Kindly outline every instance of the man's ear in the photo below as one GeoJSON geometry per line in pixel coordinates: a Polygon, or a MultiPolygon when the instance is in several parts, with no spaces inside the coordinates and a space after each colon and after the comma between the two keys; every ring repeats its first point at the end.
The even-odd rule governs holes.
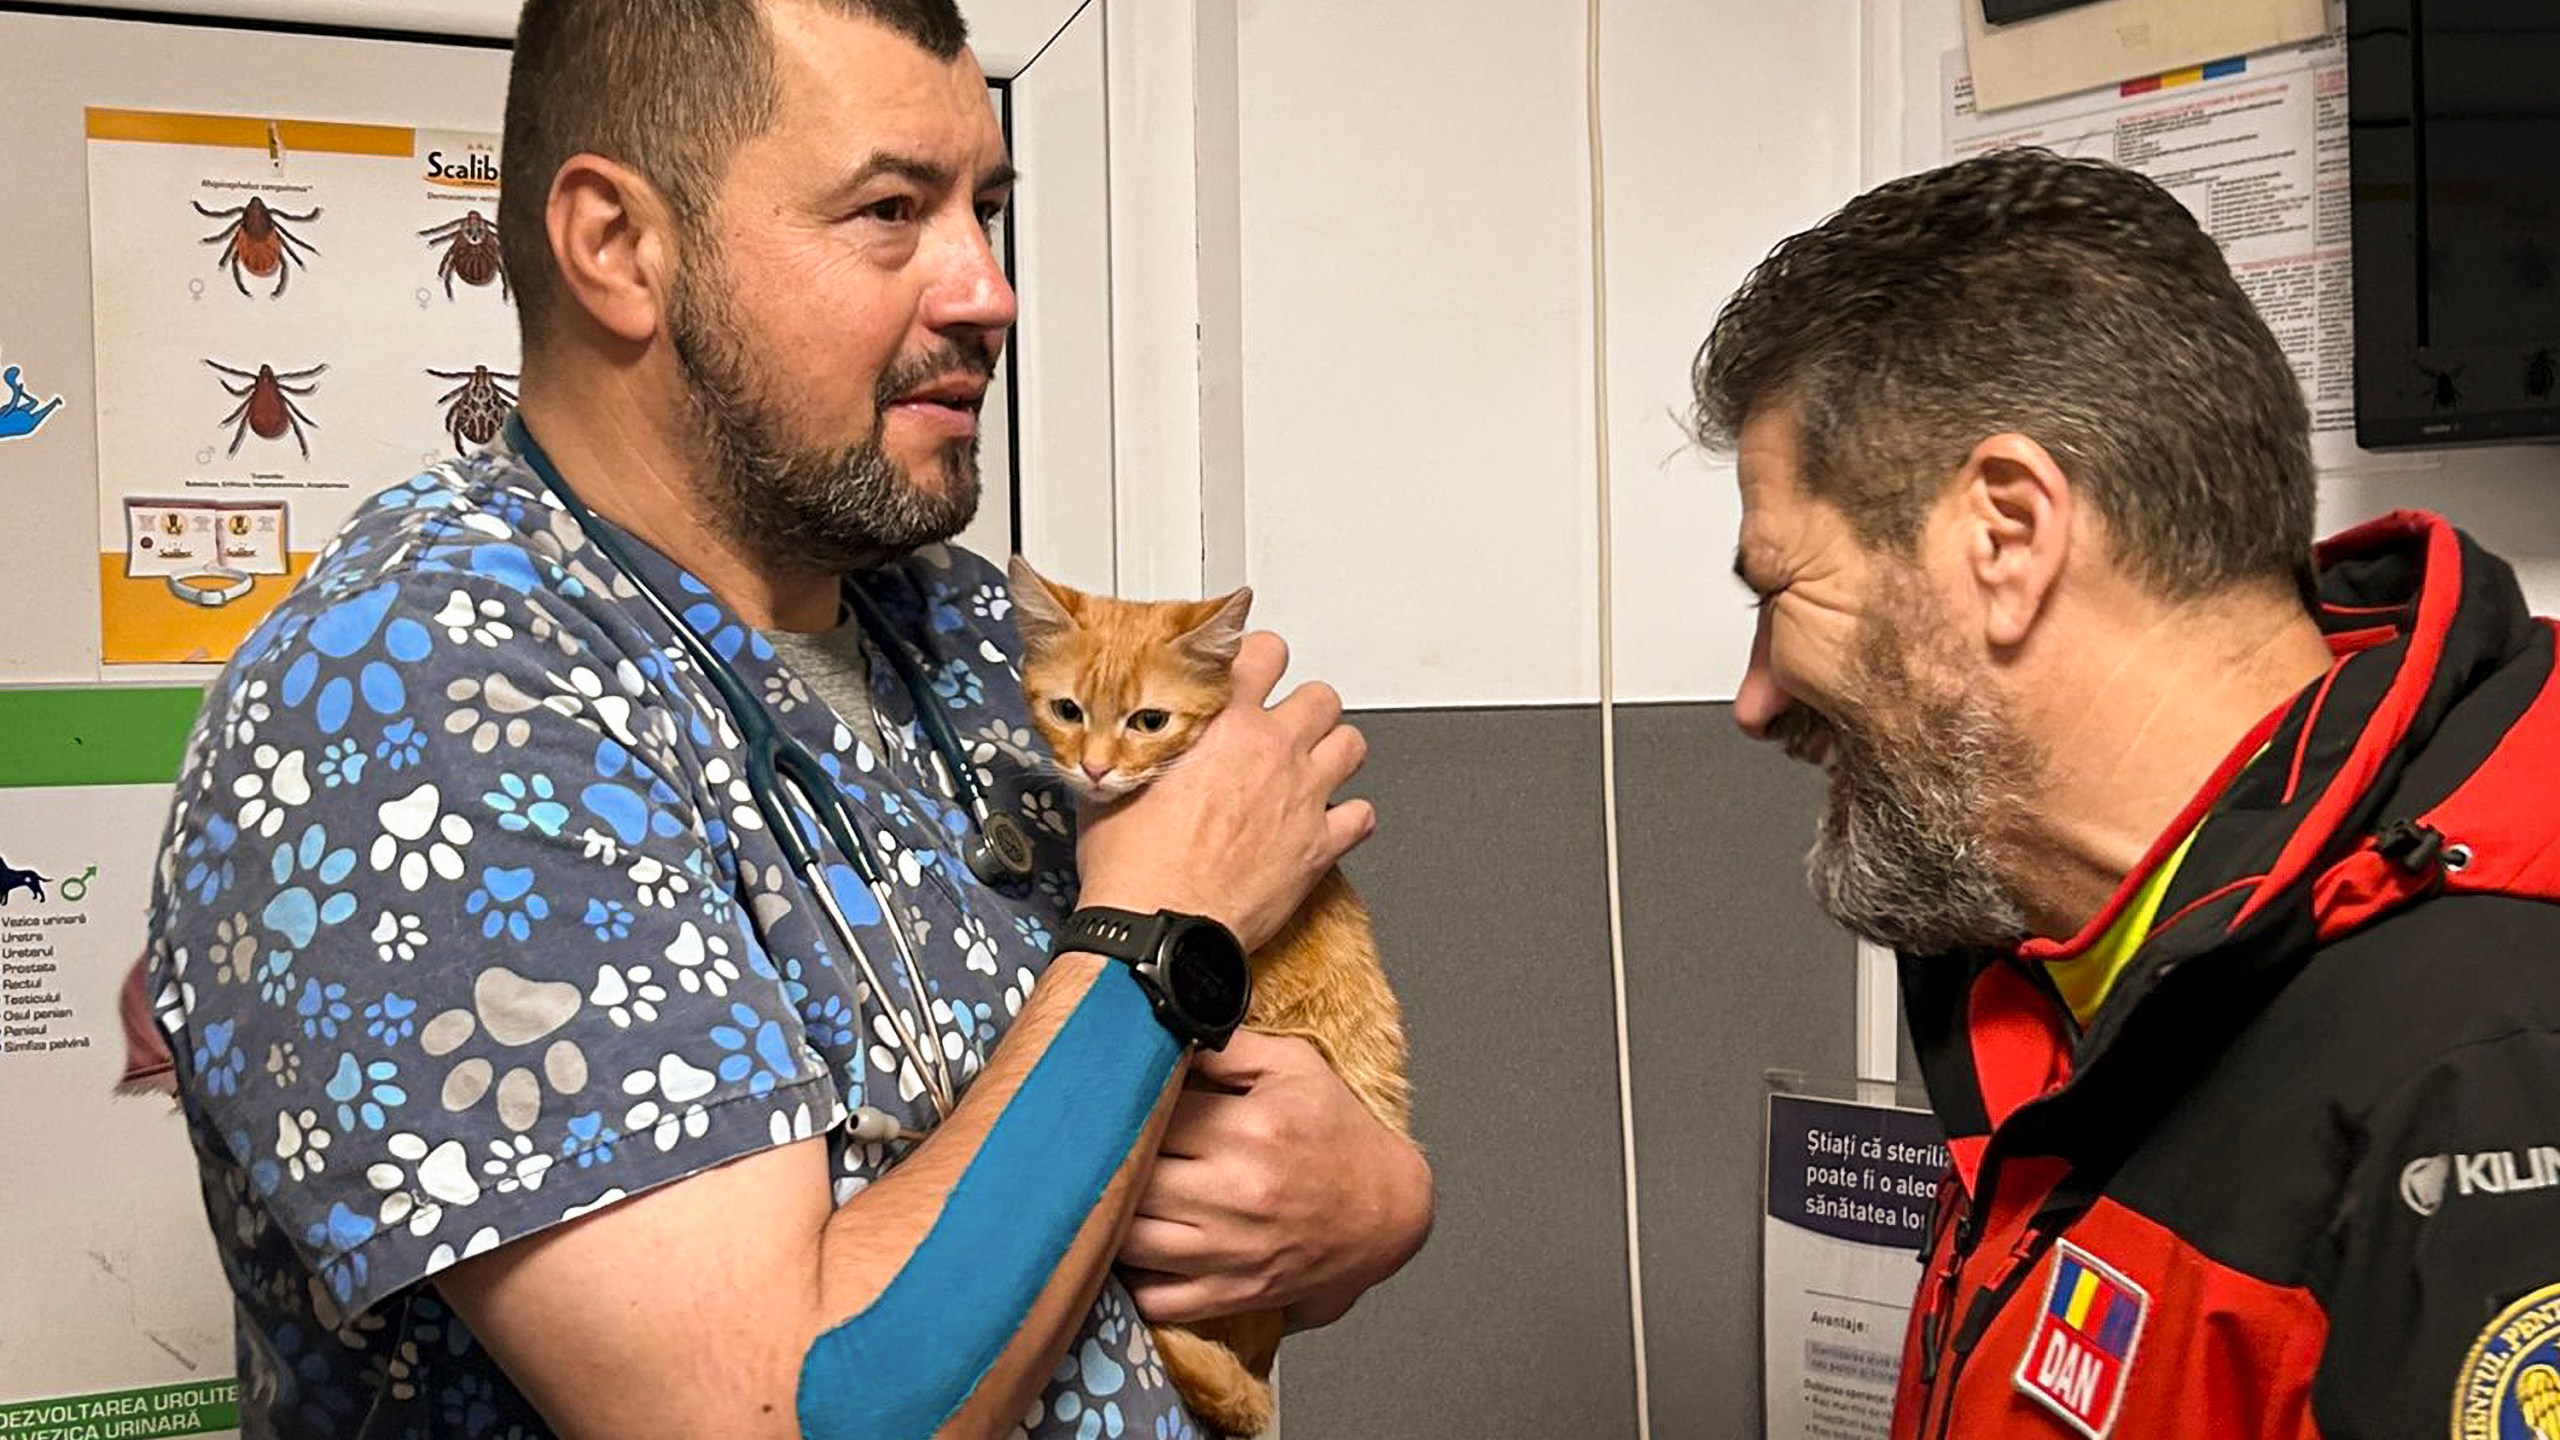
{"type": "Polygon", "coordinates": [[[2070,553],[2077,502],[2076,487],[2054,456],[2039,443],[2018,433],[2002,433],[1982,439],[1967,457],[1951,493],[1965,574],[1980,594],[1986,644],[1997,651],[2021,645],[2052,598],[2070,553]]]}
{"type": "Polygon", "coordinates": [[[1077,627],[1076,604],[1084,597],[1066,586],[1054,586],[1038,574],[1018,553],[1008,561],[1008,581],[1017,627],[1026,645],[1044,644],[1077,627]]]}
{"type": "Polygon", "coordinates": [[[1190,626],[1175,642],[1184,652],[1204,662],[1223,668],[1231,666],[1240,648],[1253,597],[1250,587],[1243,587],[1225,596],[1197,603],[1190,626]]]}
{"type": "Polygon", "coordinates": [[[671,303],[677,241],[674,212],[654,185],[632,168],[601,156],[581,153],[567,160],[554,176],[544,215],[550,247],[566,296],[599,327],[620,341],[641,346],[657,335],[671,303]]]}

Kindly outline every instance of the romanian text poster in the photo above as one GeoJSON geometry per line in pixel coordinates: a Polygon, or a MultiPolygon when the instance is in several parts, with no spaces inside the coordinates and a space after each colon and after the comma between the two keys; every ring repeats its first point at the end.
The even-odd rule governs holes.
{"type": "Polygon", "coordinates": [[[184,1120],[169,1099],[116,1095],[124,1060],[119,987],[143,947],[149,894],[181,747],[198,698],[194,690],[0,690],[0,1135],[0,1232],[9,1247],[0,1277],[0,1439],[200,1435],[233,1431],[237,1416],[231,1299],[207,1225],[184,1120]]]}
{"type": "Polygon", "coordinates": [[[1907,1317],[1919,1283],[1929,1210],[1949,1158],[1934,1119],[1925,1112],[1776,1093],[1769,1101],[1764,1239],[1764,1341],[1766,1434],[1769,1440],[1886,1440],[1892,1401],[1907,1317]]]}

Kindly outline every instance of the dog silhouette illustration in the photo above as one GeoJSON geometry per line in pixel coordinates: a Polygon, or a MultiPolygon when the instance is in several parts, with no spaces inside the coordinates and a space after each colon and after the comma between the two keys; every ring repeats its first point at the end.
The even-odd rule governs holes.
{"type": "Polygon", "coordinates": [[[47,900],[45,887],[49,879],[32,869],[22,869],[9,866],[4,859],[0,859],[0,906],[6,906],[10,895],[15,891],[22,888],[30,892],[37,901],[42,902],[47,900]]]}

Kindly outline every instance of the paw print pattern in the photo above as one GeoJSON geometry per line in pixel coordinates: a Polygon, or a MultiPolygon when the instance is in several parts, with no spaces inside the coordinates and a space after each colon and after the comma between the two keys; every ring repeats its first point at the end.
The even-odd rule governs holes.
{"type": "MultiPolygon", "coordinates": [[[[837,1198],[858,1194],[910,1150],[847,1136],[850,1108],[874,1104],[921,1128],[936,1122],[886,1005],[967,1084],[1035,989],[1062,911],[1074,899],[1074,815],[1023,714],[1002,578],[979,559],[932,546],[860,577],[926,681],[915,696],[876,666],[874,747],[696,579],[649,552],[638,568],[839,786],[886,879],[877,895],[831,854],[828,881],[855,930],[885,959],[891,924],[914,942],[928,975],[919,995],[896,965],[875,997],[765,827],[733,718],[658,618],[503,444],[379,493],[245,642],[191,737],[156,883],[150,987],[202,1116],[203,1192],[244,1327],[243,1424],[254,1431],[548,1436],[539,1415],[421,1281],[452,1265],[752,1151],[822,1138],[837,1198]],[[917,720],[919,703],[942,711],[964,739],[968,776],[1031,827],[1034,884],[1001,894],[970,877],[954,844],[969,828],[917,720]]],[[[1194,1430],[1117,1284],[1107,1286],[1047,1392],[1023,1416],[1027,1440],[1190,1437],[1194,1430]]]]}

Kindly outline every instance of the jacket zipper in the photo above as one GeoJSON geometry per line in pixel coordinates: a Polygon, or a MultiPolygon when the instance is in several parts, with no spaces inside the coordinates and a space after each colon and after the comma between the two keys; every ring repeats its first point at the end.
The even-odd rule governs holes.
{"type": "Polygon", "coordinates": [[[1970,1355],[2064,1228],[2088,1207],[2080,1203],[2057,1208],[2049,1202],[2027,1219],[2000,1265],[1983,1284],[1972,1291],[1962,1319],[1949,1338],[1952,1366],[1947,1370],[1945,1399],[1934,1434],[1937,1440],[1945,1440],[1951,1424],[1959,1381],[1970,1355]]]}
{"type": "MultiPolygon", "coordinates": [[[[1961,1296],[1961,1277],[1970,1249],[1970,1244],[1961,1244],[1949,1274],[1948,1295],[1949,1307],[1939,1320],[1940,1339],[1948,1344],[1945,1363],[1930,1367],[1941,1373],[1929,1377],[1932,1388],[1932,1398],[1937,1401],[1937,1422],[1928,1432],[1939,1440],[1944,1440],[1949,1433],[1957,1392],[1969,1353],[1967,1349],[1954,1346],[1945,1321],[1953,1316],[1953,1302],[1961,1296]]],[[[1932,1357],[1938,1356],[1933,1346],[1932,1357]]]]}
{"type": "Polygon", "coordinates": [[[1985,1332],[2019,1290],[2019,1282],[2030,1271],[2052,1237],[2031,1225],[2023,1230],[1999,1269],[1982,1288],[1975,1291],[1964,1319],[1950,1339],[1955,1363],[1950,1375],[1947,1406],[1942,1414],[1938,1434],[1943,1440],[1953,1415],[1956,1380],[1985,1332]]]}
{"type": "Polygon", "coordinates": [[[1949,1170],[1928,1203],[1928,1224],[1920,1228],[1920,1254],[1928,1265],[1928,1273],[1921,1277],[1915,1300],[1920,1306],[1920,1394],[1927,1403],[1930,1383],[1938,1378],[1938,1308],[1946,1297],[1946,1256],[1940,1256],[1940,1245],[1946,1245],[1946,1233],[1958,1210],[1964,1207],[1964,1182],[1949,1170]]]}
{"type": "Polygon", "coordinates": [[[1922,1353],[1922,1432],[1930,1432],[1927,1418],[1934,1403],[1940,1416],[1934,1434],[1944,1437],[1963,1357],[1956,1354],[1954,1367],[1948,1368],[1943,1361],[1949,1321],[1962,1288],[1960,1279],[1980,1236],[1982,1211],[1988,1206],[1996,1176],[1996,1160],[1988,1160],[1978,1174],[1978,1185],[1968,1194],[1959,1184],[1953,1233],[1945,1261],[1933,1278],[1932,1293],[1921,1323],[1922,1353]]]}
{"type": "Polygon", "coordinates": [[[1948,1306],[1957,1266],[1951,1250],[1941,1257],[1938,1252],[1945,1233],[1934,1223],[1930,1230],[1933,1262],[1923,1290],[1918,1325],[1920,1344],[1919,1362],[1924,1408],[1931,1397],[1939,1366],[1942,1332],[1940,1318],[1948,1306]]]}

